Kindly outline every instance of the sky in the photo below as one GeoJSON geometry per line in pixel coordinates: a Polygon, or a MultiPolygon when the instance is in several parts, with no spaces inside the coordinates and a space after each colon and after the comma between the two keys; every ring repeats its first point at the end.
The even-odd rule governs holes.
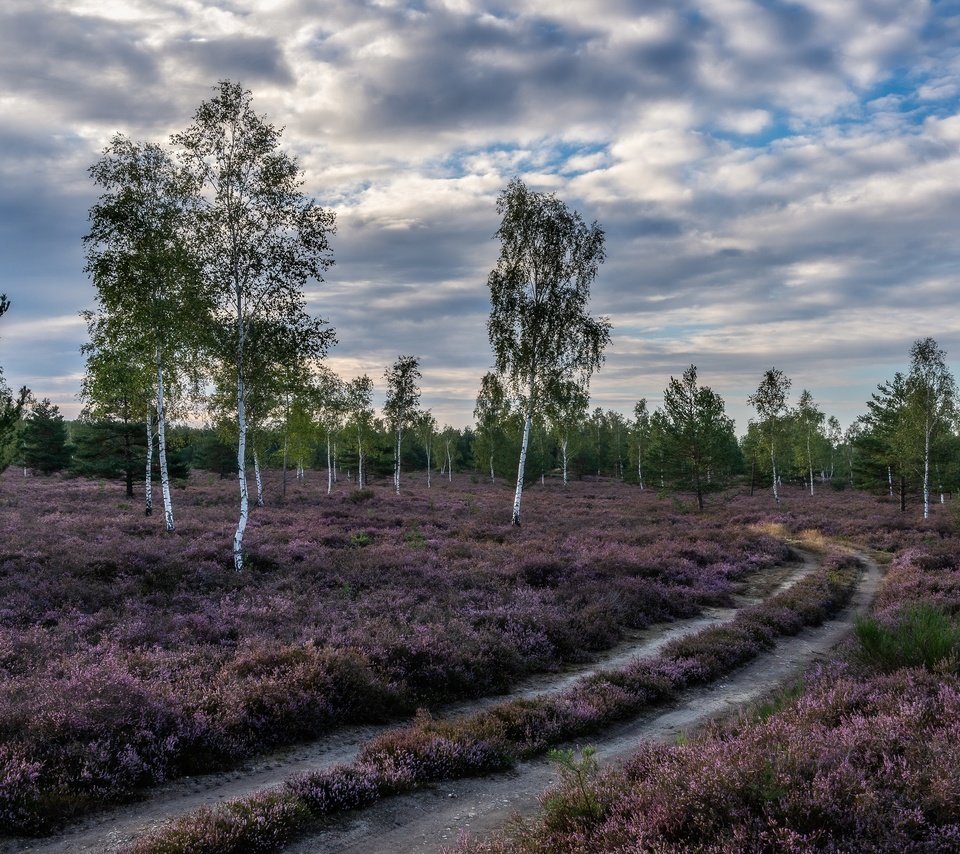
{"type": "Polygon", "coordinates": [[[232,79],[252,91],[255,110],[284,129],[282,144],[302,164],[306,192],[337,213],[333,268],[308,290],[308,307],[336,327],[338,340],[328,364],[347,379],[368,372],[383,395],[383,370],[402,353],[421,358],[423,401],[441,423],[469,424],[481,375],[490,369],[488,274],[498,258],[496,195],[517,175],[533,190],[550,191],[605,230],[607,258],[592,289],[591,313],[608,316],[614,329],[604,366],[593,378],[591,405],[630,413],[641,396],[656,409],[668,380],[695,363],[701,381],[723,396],[741,434],[753,413],[746,400],[772,365],[792,379],[792,403],[804,388],[846,427],[862,411],[875,386],[908,367],[910,345],[930,335],[945,349],[955,375],[960,364],[960,114],[960,0],[642,0],[219,0],[5,0],[0,9],[0,285],[12,304],[0,321],[0,365],[11,388],[25,384],[76,417],[86,331],[79,312],[95,307],[95,291],[84,271],[83,237],[97,192],[87,171],[115,132],[159,143],[185,128],[219,79],[232,79]]]}

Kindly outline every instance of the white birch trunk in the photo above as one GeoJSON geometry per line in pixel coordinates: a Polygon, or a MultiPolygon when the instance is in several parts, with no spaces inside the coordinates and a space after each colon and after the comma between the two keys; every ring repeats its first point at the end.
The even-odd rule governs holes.
{"type": "Polygon", "coordinates": [[[446,450],[447,468],[448,481],[452,483],[452,457],[450,448],[450,444],[448,441],[445,446],[446,450]]]}
{"type": "Polygon", "coordinates": [[[358,438],[358,460],[357,481],[356,486],[358,489],[363,487],[363,450],[362,443],[358,438]]]}
{"type": "Polygon", "coordinates": [[[563,472],[563,483],[566,487],[568,483],[568,455],[567,451],[568,447],[568,440],[565,436],[561,444],[563,472]]]}
{"type": "Polygon", "coordinates": [[[163,380],[163,375],[160,362],[160,353],[158,348],[157,355],[157,397],[156,404],[158,424],[157,431],[161,484],[164,508],[165,528],[166,532],[173,532],[175,528],[166,453],[165,434],[165,410],[163,380]]]}
{"type": "Polygon", "coordinates": [[[333,475],[332,461],[331,444],[331,439],[328,431],[327,438],[327,493],[328,495],[332,494],[332,488],[334,480],[333,475]]]}
{"type": "Polygon", "coordinates": [[[243,553],[242,548],[243,538],[249,515],[249,501],[246,476],[245,456],[246,452],[247,426],[245,408],[245,389],[242,368],[238,372],[238,395],[237,402],[239,437],[238,442],[238,478],[240,493],[240,514],[234,539],[233,552],[234,566],[236,571],[243,571],[243,553]]]}
{"type": "Polygon", "coordinates": [[[512,525],[518,527],[521,525],[520,518],[521,500],[522,494],[524,473],[532,419],[532,413],[528,412],[525,421],[518,470],[518,474],[512,516],[512,525]]]}
{"type": "Polygon", "coordinates": [[[494,460],[494,454],[491,452],[489,459],[489,463],[490,479],[491,483],[495,483],[494,460]]]}
{"type": "Polygon", "coordinates": [[[337,445],[334,439],[333,446],[333,483],[337,483],[338,479],[338,468],[337,445]]]}
{"type": "Polygon", "coordinates": [[[153,440],[153,415],[151,406],[148,405],[147,409],[146,428],[146,437],[147,441],[146,456],[145,483],[145,516],[151,516],[153,511],[152,476],[153,440]]]}
{"type": "Polygon", "coordinates": [[[641,491],[645,489],[644,484],[642,466],[642,448],[638,445],[638,465],[637,470],[639,486],[641,491]]]}
{"type": "Polygon", "coordinates": [[[888,465],[888,487],[889,497],[892,498],[894,493],[893,486],[892,469],[890,465],[888,465]]]}
{"type": "Polygon", "coordinates": [[[926,519],[929,517],[929,475],[930,449],[930,428],[928,422],[925,432],[924,474],[923,483],[923,495],[924,507],[923,518],[926,519]]]}
{"type": "Polygon", "coordinates": [[[263,490],[263,485],[259,461],[258,452],[254,446],[253,455],[254,469],[257,492],[256,507],[264,507],[265,505],[263,490]]]}
{"type": "Polygon", "coordinates": [[[394,473],[395,494],[400,496],[400,457],[402,437],[402,432],[399,428],[396,432],[395,458],[394,473]]]}
{"type": "Polygon", "coordinates": [[[779,505],[780,501],[778,486],[778,475],[776,467],[774,446],[771,441],[771,457],[773,481],[773,491],[776,505],[779,505]]]}

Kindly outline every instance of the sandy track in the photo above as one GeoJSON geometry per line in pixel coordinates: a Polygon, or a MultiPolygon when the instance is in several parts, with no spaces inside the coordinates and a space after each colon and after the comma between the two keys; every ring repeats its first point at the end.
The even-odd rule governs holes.
{"type": "MultiPolygon", "coordinates": [[[[478,778],[443,783],[407,796],[386,799],[361,812],[341,816],[323,830],[284,849],[287,854],[347,854],[433,854],[454,843],[461,829],[481,835],[503,828],[513,815],[530,815],[537,810],[539,795],[558,778],[553,764],[542,758],[520,764],[508,772],[478,778]]],[[[668,710],[656,710],[584,741],[596,747],[598,759],[603,765],[630,757],[642,740],[670,741],[709,720],[727,715],[763,698],[814,663],[829,658],[830,651],[848,635],[855,617],[866,613],[882,576],[875,562],[860,554],[866,568],[848,608],[824,625],[779,642],[776,648],[719,682],[686,691],[668,710]]]]}
{"type": "MultiPolygon", "coordinates": [[[[18,839],[0,842],[1,854],[89,852],[114,852],[186,813],[279,784],[293,775],[353,760],[362,744],[395,725],[344,727],[316,742],[282,750],[251,760],[235,770],[180,779],[153,789],[146,800],[101,811],[55,837],[34,840],[18,839]]],[[[433,851],[453,840],[445,831],[437,837],[438,827],[425,827],[417,832],[427,848],[388,845],[380,849],[375,840],[380,833],[389,838],[393,825],[408,826],[399,816],[408,803],[414,823],[419,813],[438,814],[436,804],[440,798],[446,799],[451,826],[467,826],[473,820],[469,812],[503,816],[527,803],[532,810],[538,793],[550,782],[552,769],[548,763],[526,763],[505,775],[448,785],[443,788],[385,802],[365,811],[353,830],[336,831],[291,849],[297,851],[342,850],[400,852],[420,850],[433,851]],[[483,797],[481,784],[485,781],[516,780],[536,769],[540,770],[513,793],[509,783],[488,803],[483,797]],[[354,843],[349,841],[366,822],[373,828],[354,843]],[[377,829],[375,816],[383,813],[388,824],[377,829]],[[474,807],[463,802],[476,797],[482,806],[474,807]],[[463,797],[455,792],[463,784],[463,797]],[[432,848],[426,840],[437,840],[432,848]]],[[[760,571],[740,585],[735,608],[709,608],[700,616],[639,630],[591,663],[567,666],[558,672],[537,675],[522,681],[508,694],[450,704],[434,711],[435,716],[466,714],[515,697],[534,697],[563,691],[581,678],[599,670],[623,667],[634,658],[654,654],[670,641],[733,618],[738,608],[754,603],[794,584],[817,566],[814,555],[801,551],[797,562],[760,571]]],[[[590,741],[601,747],[600,739],[590,741]]]]}

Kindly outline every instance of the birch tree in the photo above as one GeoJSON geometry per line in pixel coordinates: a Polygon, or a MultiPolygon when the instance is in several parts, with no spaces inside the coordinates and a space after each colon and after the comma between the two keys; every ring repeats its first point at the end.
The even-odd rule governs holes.
{"type": "Polygon", "coordinates": [[[641,490],[645,489],[644,478],[644,464],[646,455],[650,442],[650,434],[651,430],[649,413],[646,398],[642,398],[635,404],[634,413],[633,431],[637,456],[637,478],[641,490]]]}
{"type": "Polygon", "coordinates": [[[584,423],[590,399],[584,388],[578,382],[567,380],[551,391],[546,408],[547,420],[561,453],[562,474],[564,486],[568,484],[569,459],[571,438],[575,436],[584,423]]]}
{"type": "Polygon", "coordinates": [[[416,414],[414,421],[414,429],[425,451],[426,459],[427,487],[431,488],[432,462],[432,449],[437,430],[437,422],[430,410],[424,410],[416,414]]]}
{"type": "Polygon", "coordinates": [[[533,415],[543,410],[544,395],[564,381],[575,380],[586,390],[591,374],[602,365],[604,349],[610,339],[611,323],[605,318],[592,318],[587,311],[591,286],[604,259],[604,232],[596,222],[589,226],[554,195],[530,191],[519,178],[514,178],[497,199],[497,212],[503,217],[496,235],[502,246],[496,266],[487,277],[492,301],[488,332],[495,359],[495,368],[509,394],[519,402],[524,420],[511,524],[520,526],[524,473],[533,415]]]}
{"type": "Polygon", "coordinates": [[[803,389],[801,393],[795,413],[796,422],[800,430],[802,443],[805,451],[804,460],[807,476],[808,487],[811,495],[814,495],[813,454],[813,446],[816,440],[822,438],[822,428],[824,421],[824,414],[816,405],[812,395],[807,389],[803,389]]]}
{"type": "Polygon", "coordinates": [[[342,428],[347,408],[346,387],[342,380],[330,369],[322,365],[317,368],[312,380],[311,388],[315,398],[314,404],[319,424],[326,442],[327,482],[327,495],[331,494],[335,482],[333,444],[338,433],[342,428]]]}
{"type": "Polygon", "coordinates": [[[345,399],[347,410],[355,437],[357,452],[357,468],[356,489],[362,488],[364,481],[364,463],[367,437],[371,430],[374,414],[372,407],[372,394],[373,384],[371,379],[365,374],[347,383],[345,399]]]}
{"type": "Polygon", "coordinates": [[[173,532],[175,525],[166,452],[167,392],[165,385],[181,359],[198,350],[198,320],[205,318],[208,310],[207,292],[197,273],[186,243],[184,229],[195,200],[195,184],[187,171],[177,166],[168,152],[160,144],[135,142],[118,133],[88,172],[103,192],[89,213],[90,229],[84,239],[87,255],[86,269],[93,281],[101,311],[111,320],[103,327],[119,334],[137,359],[153,367],[158,449],[166,531],[173,532]]]}
{"type": "Polygon", "coordinates": [[[835,456],[843,441],[843,433],[840,422],[836,417],[831,415],[827,419],[826,439],[830,450],[829,473],[829,479],[833,480],[835,467],[835,456]]]}
{"type": "Polygon", "coordinates": [[[929,518],[929,507],[931,448],[933,440],[951,424],[955,417],[954,405],[956,394],[955,380],[946,365],[946,353],[932,337],[916,340],[911,349],[910,371],[907,379],[911,416],[915,419],[923,439],[923,519],[929,518]]]}
{"type": "Polygon", "coordinates": [[[386,370],[384,375],[387,385],[386,397],[383,409],[384,415],[394,435],[394,485],[396,495],[400,494],[401,449],[404,432],[413,425],[421,394],[417,382],[421,376],[418,357],[399,355],[393,366],[386,370]]]}
{"type": "Polygon", "coordinates": [[[483,376],[473,415],[477,422],[477,431],[479,439],[479,448],[485,449],[489,468],[490,483],[495,483],[495,474],[494,461],[498,444],[503,437],[504,425],[510,413],[509,401],[499,377],[495,373],[489,372],[483,376]]]}
{"type": "Polygon", "coordinates": [[[777,446],[782,419],[787,409],[787,395],[792,382],[782,371],[773,367],[766,371],[756,392],[748,397],[748,403],[754,407],[759,417],[770,456],[772,472],[774,498],[778,506],[780,502],[777,465],[777,446]]]}
{"type": "Polygon", "coordinates": [[[335,216],[304,194],[302,173],[296,159],[280,149],[281,131],[253,111],[251,92],[226,79],[215,87],[215,96],[199,106],[189,127],[172,138],[181,151],[181,157],[202,192],[193,221],[194,251],[215,294],[214,313],[219,357],[233,368],[236,389],[237,461],[240,496],[240,513],[233,544],[234,567],[243,569],[243,539],[249,511],[246,471],[247,420],[245,408],[257,344],[249,339],[253,325],[260,322],[281,338],[287,328],[313,329],[313,349],[321,353],[329,344],[320,325],[307,322],[304,289],[310,279],[318,281],[333,262],[328,238],[335,230],[335,216]]]}

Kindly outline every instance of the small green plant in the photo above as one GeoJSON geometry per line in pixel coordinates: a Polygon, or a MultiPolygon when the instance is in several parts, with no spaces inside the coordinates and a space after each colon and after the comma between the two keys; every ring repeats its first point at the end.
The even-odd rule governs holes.
{"type": "Polygon", "coordinates": [[[413,527],[404,534],[404,541],[413,548],[422,548],[426,546],[426,539],[419,526],[415,524],[413,527]]]}
{"type": "Polygon", "coordinates": [[[583,819],[596,820],[602,817],[603,809],[594,786],[594,781],[598,771],[595,747],[587,746],[579,750],[579,757],[573,749],[551,749],[547,757],[558,766],[563,784],[561,788],[548,794],[544,800],[544,811],[548,825],[557,829],[571,827],[583,819]]]}
{"type": "Polygon", "coordinates": [[[373,498],[375,494],[373,490],[366,487],[363,487],[350,492],[347,497],[352,503],[359,504],[369,500],[373,498]]]}
{"type": "Polygon", "coordinates": [[[805,690],[805,685],[802,677],[777,690],[777,691],[768,698],[758,703],[752,711],[752,719],[758,722],[763,722],[783,710],[802,696],[805,690]]]}
{"type": "Polygon", "coordinates": [[[858,656],[866,664],[884,672],[903,667],[922,666],[932,670],[938,668],[956,669],[956,661],[960,648],[960,626],[942,609],[928,603],[921,602],[903,609],[894,625],[885,625],[872,616],[856,621],[855,632],[859,643],[858,656]]]}
{"type": "Polygon", "coordinates": [[[365,531],[362,530],[353,532],[350,536],[350,541],[352,546],[359,548],[365,547],[372,543],[373,540],[372,535],[365,531]]]}

